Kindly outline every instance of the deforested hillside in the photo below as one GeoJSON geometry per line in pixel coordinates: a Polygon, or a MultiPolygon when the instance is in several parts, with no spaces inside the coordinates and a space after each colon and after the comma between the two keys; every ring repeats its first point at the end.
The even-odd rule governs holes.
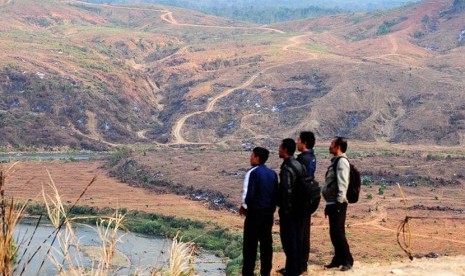
{"type": "Polygon", "coordinates": [[[1,145],[15,148],[34,147],[84,148],[97,150],[133,143],[156,143],[160,145],[189,144],[235,146],[273,143],[286,136],[291,136],[302,129],[310,129],[323,139],[339,134],[356,140],[454,145],[465,144],[464,51],[465,19],[459,0],[431,0],[388,11],[336,15],[264,26],[238,22],[177,8],[143,4],[129,6],[56,1],[11,0],[1,2],[0,13],[0,70],[0,121],[1,145]]]}
{"type": "MultiPolygon", "coordinates": [[[[0,48],[2,52],[0,67],[1,118],[0,124],[2,145],[17,147],[29,146],[42,147],[63,147],[101,149],[121,143],[130,143],[142,138],[137,132],[147,128],[169,128],[163,114],[177,108],[182,99],[183,88],[190,80],[176,73],[176,68],[165,74],[165,59],[173,67],[189,62],[183,58],[167,60],[177,52],[194,52],[196,48],[189,48],[187,41],[203,40],[209,37],[208,31],[202,38],[196,32],[184,32],[172,27],[177,24],[170,11],[155,7],[118,7],[100,6],[77,2],[16,0],[3,2],[0,8],[1,20],[0,48]],[[166,91],[166,85],[171,83],[176,92],[166,91]]],[[[232,22],[195,13],[187,14],[180,12],[181,17],[186,16],[192,24],[234,26],[232,22]]],[[[203,65],[192,64],[191,68],[203,65]]],[[[213,37],[223,35],[217,32],[213,37]]]]}

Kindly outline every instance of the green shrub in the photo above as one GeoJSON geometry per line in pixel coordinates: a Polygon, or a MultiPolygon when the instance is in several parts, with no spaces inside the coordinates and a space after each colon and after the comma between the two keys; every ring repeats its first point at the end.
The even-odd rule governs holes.
{"type": "Polygon", "coordinates": [[[387,187],[388,186],[384,183],[382,183],[379,188],[378,193],[379,195],[383,195],[384,194],[387,187]]]}
{"type": "Polygon", "coordinates": [[[377,35],[383,35],[387,34],[391,32],[391,27],[403,21],[408,18],[402,17],[400,18],[396,18],[386,21],[383,22],[378,28],[377,35]]]}
{"type": "Polygon", "coordinates": [[[35,204],[31,204],[26,207],[26,213],[33,216],[43,215],[47,214],[47,213],[46,209],[44,205],[35,204]]]}
{"type": "Polygon", "coordinates": [[[373,182],[372,178],[369,176],[363,176],[362,179],[362,185],[367,186],[371,185],[373,182]]]}
{"type": "Polygon", "coordinates": [[[110,166],[113,167],[119,163],[122,160],[129,157],[130,155],[130,150],[126,148],[124,148],[111,154],[110,159],[110,166]]]}
{"type": "Polygon", "coordinates": [[[424,33],[420,31],[415,31],[414,36],[414,38],[418,39],[423,37],[424,35],[425,37],[425,33],[424,33]]]}

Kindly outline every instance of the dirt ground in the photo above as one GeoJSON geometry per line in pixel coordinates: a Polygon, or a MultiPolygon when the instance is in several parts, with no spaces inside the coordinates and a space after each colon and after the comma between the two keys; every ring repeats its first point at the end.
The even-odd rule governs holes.
{"type": "MultiPolygon", "coordinates": [[[[132,187],[108,176],[102,166],[104,161],[81,161],[77,162],[59,161],[28,161],[17,164],[15,173],[7,179],[6,193],[18,199],[31,199],[40,201],[42,184],[49,191],[47,184],[49,180],[46,169],[49,171],[67,205],[73,203],[95,174],[98,178],[78,204],[90,206],[134,209],[161,214],[214,222],[237,231],[242,231],[243,219],[236,214],[223,210],[209,210],[206,203],[188,200],[183,196],[168,194],[156,194],[142,188],[132,187]]],[[[391,262],[408,260],[406,255],[397,244],[397,228],[406,215],[400,189],[395,185],[387,185],[380,195],[380,184],[373,183],[368,186],[363,186],[360,201],[349,206],[347,220],[347,236],[356,262],[356,266],[366,268],[363,272],[354,268],[353,273],[360,275],[392,273],[388,270],[383,272],[377,271],[377,263],[383,263],[387,268],[398,269],[412,276],[410,267],[418,264],[407,262],[392,268],[391,262]]],[[[464,185],[458,180],[456,184],[433,185],[421,184],[402,187],[409,207],[408,215],[415,217],[410,220],[412,255],[420,257],[431,252],[443,256],[456,256],[465,254],[465,206],[464,185]]],[[[248,153],[224,153],[215,156],[210,152],[201,154],[191,152],[187,154],[150,154],[140,159],[162,173],[164,177],[177,183],[183,181],[187,185],[193,185],[213,187],[226,191],[239,203],[239,199],[244,169],[248,167],[248,153]],[[226,164],[224,170],[219,170],[219,164],[226,164]],[[180,168],[187,173],[179,173],[180,168]]],[[[330,261],[332,248],[328,232],[328,223],[323,214],[323,204],[312,217],[310,270],[318,274],[331,274],[335,271],[322,271],[321,266],[330,261]]],[[[279,239],[279,226],[275,224],[273,236],[275,240],[274,271],[283,266],[284,258],[279,239]]],[[[357,160],[359,166],[368,167],[371,161],[382,162],[383,158],[364,156],[357,160]]],[[[444,173],[444,179],[452,179],[447,176],[449,172],[458,170],[459,160],[452,160],[444,173]]],[[[270,166],[276,169],[280,161],[276,158],[270,161],[270,166]]],[[[394,169],[386,163],[385,169],[394,169]]],[[[384,170],[382,163],[379,168],[373,170],[384,170]]],[[[396,166],[402,169],[402,162],[396,166]]],[[[427,172],[433,169],[426,167],[427,172]]],[[[448,162],[439,160],[434,162],[448,162]]]]}
{"type": "Polygon", "coordinates": [[[356,261],[353,269],[346,272],[342,272],[335,270],[325,270],[320,267],[322,266],[310,266],[308,271],[312,274],[323,275],[357,275],[361,276],[382,275],[408,275],[413,276],[436,275],[446,276],[459,275],[465,275],[465,256],[456,256],[454,257],[445,257],[434,259],[415,259],[412,261],[394,262],[386,264],[375,263],[369,264],[363,264],[357,261],[356,261]]]}
{"type": "Polygon", "coordinates": [[[47,186],[50,180],[47,174],[48,170],[60,193],[65,204],[73,204],[93,177],[97,175],[97,180],[88,190],[78,204],[100,207],[125,208],[155,213],[165,215],[170,215],[197,220],[218,222],[222,226],[238,227],[242,224],[241,219],[225,211],[212,211],[207,209],[202,202],[188,200],[184,197],[170,194],[158,194],[139,188],[131,187],[113,178],[108,177],[105,171],[101,169],[102,163],[98,161],[67,162],[63,161],[49,161],[45,162],[21,162],[15,168],[15,173],[7,179],[6,194],[18,199],[43,201],[41,191],[43,186],[47,194],[51,193],[51,189],[47,186]]]}

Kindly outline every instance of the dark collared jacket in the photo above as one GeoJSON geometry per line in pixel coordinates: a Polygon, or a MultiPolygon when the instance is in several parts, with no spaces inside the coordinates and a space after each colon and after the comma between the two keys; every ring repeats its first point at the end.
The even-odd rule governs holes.
{"type": "Polygon", "coordinates": [[[285,214],[296,213],[296,211],[293,202],[293,193],[292,191],[295,187],[297,176],[301,174],[306,172],[306,171],[303,165],[293,157],[289,159],[284,161],[281,166],[280,175],[279,191],[278,202],[279,210],[280,214],[285,214]]]}

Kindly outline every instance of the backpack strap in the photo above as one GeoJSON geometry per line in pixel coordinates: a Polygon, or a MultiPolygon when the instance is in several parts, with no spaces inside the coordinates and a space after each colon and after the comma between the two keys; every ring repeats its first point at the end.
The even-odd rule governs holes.
{"type": "MultiPolygon", "coordinates": [[[[340,157],[336,157],[336,159],[331,166],[333,166],[334,173],[336,174],[337,172],[337,166],[340,159],[343,158],[347,159],[349,162],[349,159],[348,158],[343,156],[338,156],[340,157]]],[[[350,162],[349,163],[350,165],[350,162]]]]}
{"type": "MultiPolygon", "coordinates": [[[[338,193],[339,191],[339,186],[337,182],[337,170],[337,165],[340,159],[344,158],[348,160],[349,161],[348,158],[343,156],[339,156],[338,158],[337,156],[335,162],[330,166],[333,166],[334,173],[336,176],[336,183],[337,183],[336,186],[338,193]]],[[[350,181],[350,174],[349,176],[349,183],[350,181]]],[[[349,166],[350,166],[350,162],[349,162],[349,166]]]]}

